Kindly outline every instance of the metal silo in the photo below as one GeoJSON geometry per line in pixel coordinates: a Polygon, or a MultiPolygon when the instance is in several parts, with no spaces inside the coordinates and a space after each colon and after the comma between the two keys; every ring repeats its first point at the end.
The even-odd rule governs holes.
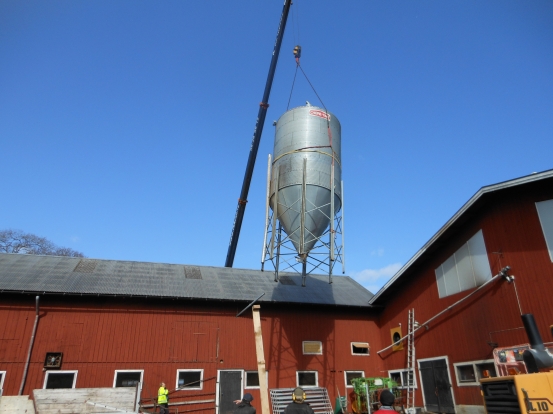
{"type": "MultiPolygon", "coordinates": [[[[274,157],[269,173],[268,194],[268,205],[273,212],[272,217],[273,238],[269,248],[267,242],[265,251],[273,250],[277,219],[297,253],[296,261],[305,263],[310,252],[329,228],[334,231],[332,226],[335,215],[342,209],[341,153],[341,128],[339,120],[330,111],[308,104],[289,110],[280,117],[275,126],[274,157]]],[[[334,260],[333,255],[333,236],[327,246],[331,249],[330,260],[334,260]]]]}

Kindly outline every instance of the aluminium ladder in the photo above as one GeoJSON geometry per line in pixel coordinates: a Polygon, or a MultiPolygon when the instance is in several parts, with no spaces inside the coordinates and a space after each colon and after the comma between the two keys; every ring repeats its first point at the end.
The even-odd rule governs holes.
{"type": "Polygon", "coordinates": [[[408,335],[407,358],[407,381],[406,410],[407,414],[414,413],[416,412],[415,405],[414,375],[415,365],[415,345],[414,341],[415,323],[414,308],[409,310],[408,317],[408,335]]]}

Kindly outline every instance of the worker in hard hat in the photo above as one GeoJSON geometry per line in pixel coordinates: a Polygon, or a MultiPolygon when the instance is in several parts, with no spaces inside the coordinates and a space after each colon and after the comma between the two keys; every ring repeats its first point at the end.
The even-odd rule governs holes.
{"type": "Polygon", "coordinates": [[[250,393],[245,393],[241,400],[236,400],[235,402],[239,406],[234,410],[234,414],[256,414],[256,410],[251,404],[254,398],[253,397],[250,393]]]}
{"type": "Polygon", "coordinates": [[[385,389],[381,391],[379,398],[381,405],[380,409],[374,412],[373,414],[382,414],[393,413],[391,412],[397,413],[393,406],[395,399],[394,395],[389,389],[385,389]]]}
{"type": "Polygon", "coordinates": [[[293,390],[292,397],[293,402],[288,405],[285,409],[284,414],[314,414],[313,410],[306,401],[306,396],[305,391],[300,387],[298,387],[293,390]]]}
{"type": "Polygon", "coordinates": [[[167,388],[166,389],[165,384],[166,383],[162,382],[158,391],[158,398],[157,402],[160,408],[160,414],[169,414],[168,403],[168,396],[169,392],[167,388]]]}

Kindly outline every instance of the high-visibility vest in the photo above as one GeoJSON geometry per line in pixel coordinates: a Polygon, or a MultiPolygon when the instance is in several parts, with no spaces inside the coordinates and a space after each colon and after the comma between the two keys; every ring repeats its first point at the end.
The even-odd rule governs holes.
{"type": "Polygon", "coordinates": [[[160,387],[158,391],[158,404],[164,404],[168,402],[168,400],[167,396],[169,392],[165,387],[160,387]]]}

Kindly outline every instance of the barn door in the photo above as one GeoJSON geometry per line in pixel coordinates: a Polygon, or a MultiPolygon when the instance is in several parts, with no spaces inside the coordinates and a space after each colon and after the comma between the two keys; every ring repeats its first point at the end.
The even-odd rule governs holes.
{"type": "Polygon", "coordinates": [[[219,379],[217,387],[218,414],[232,414],[237,407],[234,401],[242,398],[242,370],[237,370],[235,371],[219,371],[219,379]]]}
{"type": "Polygon", "coordinates": [[[437,413],[455,413],[455,409],[449,376],[447,360],[443,357],[442,359],[426,360],[419,360],[419,370],[421,379],[426,411],[437,413]]]}

